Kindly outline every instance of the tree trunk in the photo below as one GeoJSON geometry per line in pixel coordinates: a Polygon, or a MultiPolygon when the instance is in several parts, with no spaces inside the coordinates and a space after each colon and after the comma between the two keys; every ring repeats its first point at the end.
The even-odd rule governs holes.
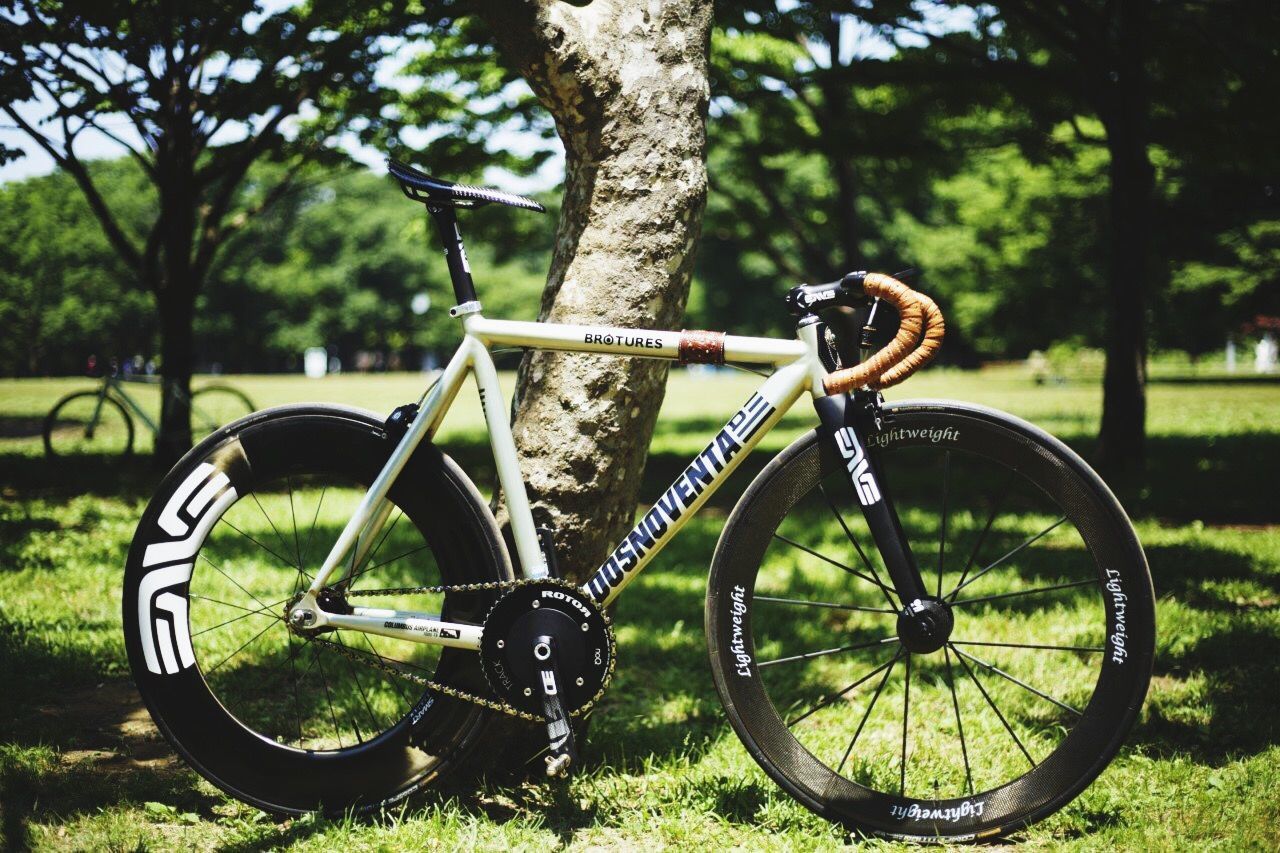
{"type": "Polygon", "coordinates": [[[159,431],[154,452],[154,462],[158,467],[166,468],[174,464],[192,445],[190,418],[190,390],[192,371],[194,296],[186,289],[166,288],[157,292],[157,306],[160,320],[162,397],[159,431]]]}
{"type": "Polygon", "coordinates": [[[1105,126],[1110,156],[1110,208],[1112,239],[1108,277],[1109,302],[1101,427],[1099,435],[1098,466],[1111,473],[1142,471],[1145,460],[1146,292],[1149,282],[1149,260],[1154,190],[1154,171],[1148,156],[1148,100],[1145,76],[1143,39],[1147,3],[1137,0],[1120,6],[1118,70],[1100,112],[1105,126]]]}
{"type": "MultiPolygon", "coordinates": [[[[706,195],[705,120],[709,95],[707,60],[712,5],[704,0],[599,0],[578,8],[556,0],[485,0],[481,5],[505,55],[517,67],[554,118],[566,150],[566,186],[556,243],[539,317],[544,321],[664,329],[677,327],[683,318],[706,195]]],[[[641,476],[667,376],[666,362],[532,351],[521,363],[514,405],[514,432],[532,502],[555,525],[558,560],[568,576],[580,579],[596,568],[633,521],[641,476]]]]}

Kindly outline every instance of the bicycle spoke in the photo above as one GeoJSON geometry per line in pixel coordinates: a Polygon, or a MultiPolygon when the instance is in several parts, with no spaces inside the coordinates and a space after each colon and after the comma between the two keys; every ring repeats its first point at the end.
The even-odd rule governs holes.
{"type": "MultiPolygon", "coordinates": [[[[313,659],[319,670],[324,685],[326,698],[335,734],[339,749],[343,748],[340,730],[338,724],[333,704],[329,682],[322,662],[319,658],[319,653],[313,644],[313,659]]],[[[355,725],[358,742],[363,743],[358,727],[355,725]]]]}
{"type": "MultiPolygon", "coordinates": [[[[240,610],[250,614],[263,612],[262,608],[255,609],[232,603],[200,594],[188,592],[188,597],[200,600],[208,601],[212,603],[240,610]]],[[[281,603],[287,599],[281,599],[281,603]]]]}
{"type": "Polygon", "coordinates": [[[978,688],[984,698],[1020,750],[1028,760],[1033,770],[1037,766],[1034,760],[982,684],[968,664],[959,654],[959,650],[952,647],[952,651],[957,653],[957,659],[978,688]]]}
{"type": "Polygon", "coordinates": [[[846,687],[836,694],[824,700],[800,716],[784,724],[789,728],[797,724],[818,711],[832,704],[884,669],[893,665],[903,653],[900,649],[891,660],[879,666],[846,687]]]}
{"type": "Polygon", "coordinates": [[[1064,589],[1089,585],[1098,583],[1097,579],[1088,579],[1080,581],[1072,582],[1025,590],[967,599],[961,599],[950,602],[953,606],[985,602],[1064,589]]]}
{"type": "Polygon", "coordinates": [[[430,548],[429,544],[425,543],[421,545],[400,554],[390,559],[374,565],[369,566],[353,574],[347,580],[348,585],[356,579],[372,571],[390,564],[419,552],[430,548]]]}
{"type": "Polygon", "coordinates": [[[269,624],[213,667],[203,673],[206,677],[210,676],[218,669],[246,648],[274,626],[274,622],[269,624]]]}
{"type": "Polygon", "coordinates": [[[953,638],[949,642],[954,645],[964,645],[998,647],[1033,649],[1098,653],[1105,652],[1105,647],[1077,646],[1071,646],[1040,644],[1012,643],[988,641],[973,641],[957,640],[953,638]]]}
{"type": "Polygon", "coordinates": [[[230,527],[244,538],[246,538],[273,556],[285,567],[296,570],[298,567],[272,549],[267,546],[251,535],[241,529],[231,522],[224,515],[219,518],[219,523],[223,523],[230,527]]]}
{"type": "Polygon", "coordinates": [[[909,711],[912,654],[908,650],[905,654],[905,669],[902,733],[900,767],[900,796],[905,796],[905,784],[909,711]]]}
{"type": "MultiPolygon", "coordinates": [[[[394,665],[378,652],[372,642],[369,634],[361,632],[360,635],[375,657],[384,664],[395,669],[394,665]]],[[[393,678],[390,682],[400,696],[406,707],[407,710],[411,704],[404,692],[399,680],[393,678]]],[[[353,652],[360,653],[360,650],[352,649],[353,652]]]]}
{"type": "Polygon", "coordinates": [[[1055,529],[1067,520],[1065,515],[1044,530],[1028,539],[1001,557],[961,583],[948,594],[947,599],[953,599],[960,590],[977,580],[1001,564],[1055,529]]]}
{"type": "Polygon", "coordinates": [[[296,514],[294,503],[294,492],[292,484],[291,476],[287,476],[286,481],[289,492],[289,499],[291,514],[291,520],[295,554],[297,559],[297,566],[300,572],[302,568],[302,560],[298,534],[296,514]]]}
{"type": "Polygon", "coordinates": [[[774,532],[773,537],[781,541],[830,564],[854,576],[879,587],[887,594],[887,590],[882,583],[854,569],[817,552],[793,540],[774,532]]]}
{"type": "Polygon", "coordinates": [[[978,658],[959,649],[954,649],[957,655],[962,655],[990,672],[994,672],[1015,684],[1065,710],[1072,712],[1078,716],[1082,716],[1082,712],[1071,706],[1031,686],[992,664],[978,658]]]}
{"type": "Polygon", "coordinates": [[[1006,487],[1000,491],[991,503],[991,509],[986,522],[974,546],[963,570],[959,583],[963,584],[969,572],[976,560],[977,556],[999,513],[1008,494],[1008,486],[1012,484],[1013,476],[1013,471],[1006,481],[1006,487]]]}
{"type": "MultiPolygon", "coordinates": [[[[215,625],[200,630],[192,634],[192,638],[197,637],[209,632],[249,617],[253,615],[261,615],[270,616],[273,618],[281,618],[280,616],[271,612],[274,607],[284,603],[287,599],[282,599],[274,605],[270,605],[270,609],[266,608],[255,610],[249,610],[244,614],[237,616],[215,625]]],[[[202,596],[193,596],[190,597],[200,598],[202,596]]]]}
{"type": "Polygon", "coordinates": [[[876,608],[854,605],[846,605],[824,602],[820,602],[761,596],[754,596],[752,601],[758,601],[825,608],[852,611],[881,613],[896,615],[896,611],[882,608],[876,608]]]}
{"type": "Polygon", "coordinates": [[[954,676],[950,658],[950,650],[944,645],[943,650],[947,673],[947,680],[952,699],[962,751],[962,755],[966,776],[967,789],[970,796],[974,794],[970,765],[967,754],[967,745],[962,724],[960,710],[954,682],[954,676]]]}
{"type": "MultiPolygon", "coordinates": [[[[360,694],[370,721],[372,725],[371,732],[375,732],[379,729],[380,725],[376,718],[363,686],[359,680],[358,675],[352,663],[351,659],[343,655],[343,658],[347,665],[348,670],[352,675],[354,681],[360,694]]],[[[349,648],[342,640],[339,633],[335,633],[334,638],[337,643],[345,648],[349,648]]]]}
{"type": "Polygon", "coordinates": [[[818,487],[826,502],[839,523],[842,529],[867,569],[871,573],[874,583],[884,594],[891,609],[895,607],[891,589],[884,584],[879,577],[878,573],[847,525],[842,514],[828,494],[823,484],[819,482],[818,487]]]}
{"type": "Polygon", "coordinates": [[[876,690],[861,719],[836,771],[836,775],[840,775],[868,719],[892,672],[893,666],[901,656],[903,652],[900,648],[891,661],[879,683],[876,690]]]}
{"type": "Polygon", "coordinates": [[[951,451],[947,450],[944,456],[943,471],[943,489],[941,517],[938,550],[938,571],[937,594],[940,599],[942,595],[946,533],[948,516],[948,506],[950,474],[951,451]]]}
{"type": "Polygon", "coordinates": [[[371,552],[370,551],[366,559],[372,561],[376,556],[382,546],[386,541],[400,520],[404,517],[404,512],[396,508],[399,513],[388,528],[384,531],[382,536],[371,552]]]}
{"type": "MultiPolygon", "coordinates": [[[[309,555],[315,531],[316,525],[327,490],[327,483],[322,486],[322,491],[316,507],[307,537],[306,545],[302,555],[304,558],[309,555]]],[[[305,562],[301,561],[305,566],[305,562]]]]}
{"type": "Polygon", "coordinates": [[[298,676],[296,666],[296,660],[297,650],[301,650],[306,643],[301,643],[295,647],[293,631],[287,631],[287,642],[289,649],[288,662],[290,666],[292,690],[293,695],[298,735],[298,743],[301,748],[303,740],[302,721],[302,714],[298,689],[298,676]]]}
{"type": "MultiPolygon", "coordinates": [[[[282,545],[284,551],[288,550],[287,543],[276,527],[273,521],[262,506],[257,496],[256,492],[251,491],[250,495],[282,545]]],[[[295,563],[290,563],[286,560],[286,564],[301,571],[301,567],[295,563]]]]}
{"type": "Polygon", "coordinates": [[[758,663],[756,668],[761,669],[768,666],[800,660],[806,660],[829,655],[870,648],[899,641],[897,637],[893,636],[865,643],[850,645],[801,654],[758,663]]]}
{"type": "MultiPolygon", "coordinates": [[[[375,649],[371,655],[359,649],[343,645],[353,654],[369,658],[376,658],[380,661],[395,669],[405,668],[421,671],[429,676],[433,674],[432,669],[397,658],[389,659],[381,655],[375,649]]],[[[331,642],[317,637],[314,641],[322,644],[335,645],[331,642]]],[[[368,636],[362,633],[363,636],[368,636]]]]}
{"type": "Polygon", "coordinates": [[[202,551],[198,556],[234,584],[239,589],[265,609],[270,607],[246,589],[237,581],[214,563],[202,551]]]}

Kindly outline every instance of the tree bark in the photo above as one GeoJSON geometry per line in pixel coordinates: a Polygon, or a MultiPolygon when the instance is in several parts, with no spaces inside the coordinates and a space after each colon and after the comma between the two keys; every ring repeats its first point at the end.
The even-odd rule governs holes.
{"type": "Polygon", "coordinates": [[[1142,471],[1145,461],[1146,302],[1154,195],[1154,170],[1148,155],[1148,96],[1144,65],[1147,3],[1142,0],[1121,4],[1116,68],[1099,112],[1104,123],[1111,160],[1109,168],[1109,201],[1112,237],[1108,275],[1109,311],[1105,344],[1106,360],[1103,387],[1103,410],[1099,435],[1098,466],[1111,473],[1142,471]]]}
{"type": "MultiPolygon", "coordinates": [[[[597,0],[581,7],[553,0],[484,0],[479,4],[507,60],[517,67],[554,118],[566,151],[565,193],[555,247],[539,316],[542,321],[666,329],[677,327],[683,319],[706,196],[705,123],[709,94],[707,59],[712,12],[708,0],[597,0]]],[[[568,576],[580,579],[597,567],[632,522],[648,446],[665,389],[667,362],[531,351],[522,362],[514,402],[514,433],[532,502],[555,527],[558,561],[568,576]]]]}
{"type": "Polygon", "coordinates": [[[156,300],[160,321],[162,396],[160,420],[153,460],[158,467],[169,468],[193,445],[190,418],[190,389],[192,373],[194,295],[187,289],[166,288],[157,292],[156,300]]]}

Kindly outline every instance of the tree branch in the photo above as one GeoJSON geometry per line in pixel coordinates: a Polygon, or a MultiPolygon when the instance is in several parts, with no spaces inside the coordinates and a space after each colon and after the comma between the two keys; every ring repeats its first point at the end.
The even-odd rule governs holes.
{"type": "Polygon", "coordinates": [[[5,105],[0,108],[12,120],[34,141],[54,159],[56,163],[73,177],[100,223],[109,242],[127,266],[139,272],[141,259],[137,249],[125,234],[102,198],[83,163],[76,158],[68,140],[65,150],[59,151],[45,135],[38,131],[9,106],[5,105]]]}

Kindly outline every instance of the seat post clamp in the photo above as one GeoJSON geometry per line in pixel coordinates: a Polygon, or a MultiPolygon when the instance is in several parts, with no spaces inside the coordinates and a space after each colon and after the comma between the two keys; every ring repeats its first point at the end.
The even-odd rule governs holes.
{"type": "Polygon", "coordinates": [[[448,312],[451,317],[459,317],[480,312],[482,307],[480,301],[472,300],[451,307],[448,312]]]}

